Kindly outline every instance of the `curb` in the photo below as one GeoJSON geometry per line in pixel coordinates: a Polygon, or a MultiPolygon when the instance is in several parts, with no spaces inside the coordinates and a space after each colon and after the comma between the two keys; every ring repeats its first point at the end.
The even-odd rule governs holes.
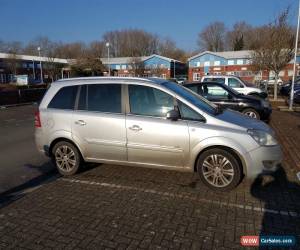
{"type": "Polygon", "coordinates": [[[31,105],[35,105],[38,103],[36,102],[30,102],[28,103],[24,103],[14,104],[4,105],[0,105],[0,109],[4,109],[12,107],[25,106],[31,105]]]}

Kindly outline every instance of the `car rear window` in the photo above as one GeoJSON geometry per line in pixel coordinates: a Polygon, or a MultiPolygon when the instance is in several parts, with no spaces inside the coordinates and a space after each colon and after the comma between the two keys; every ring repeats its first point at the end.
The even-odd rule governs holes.
{"type": "Polygon", "coordinates": [[[48,106],[48,108],[61,109],[74,109],[74,106],[77,92],[78,86],[67,86],[69,87],[64,87],[59,90],[50,102],[48,106]]]}

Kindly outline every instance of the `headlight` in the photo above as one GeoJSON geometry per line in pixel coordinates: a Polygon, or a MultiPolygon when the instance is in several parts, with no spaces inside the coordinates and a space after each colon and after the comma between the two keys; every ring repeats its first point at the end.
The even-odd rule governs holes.
{"type": "Polygon", "coordinates": [[[266,132],[261,130],[250,129],[249,128],[248,133],[259,145],[264,146],[273,146],[278,144],[278,143],[274,137],[270,134],[266,132]]]}
{"type": "Polygon", "coordinates": [[[261,103],[264,108],[266,108],[270,107],[270,103],[268,101],[262,100],[261,99],[261,103]]]}

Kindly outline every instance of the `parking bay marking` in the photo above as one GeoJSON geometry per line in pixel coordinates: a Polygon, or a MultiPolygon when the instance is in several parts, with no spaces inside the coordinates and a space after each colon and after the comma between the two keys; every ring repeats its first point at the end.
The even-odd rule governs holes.
{"type": "Polygon", "coordinates": [[[191,200],[193,201],[197,201],[205,203],[213,204],[228,207],[237,208],[241,209],[252,210],[256,212],[275,214],[279,215],[288,216],[296,218],[300,217],[300,216],[297,212],[289,211],[277,210],[271,209],[267,209],[259,207],[254,207],[246,205],[233,203],[221,202],[206,199],[200,198],[186,197],[188,196],[178,194],[174,194],[167,192],[162,192],[151,189],[143,189],[131,186],[114,184],[102,182],[91,181],[75,179],[65,178],[61,178],[58,180],[60,180],[73,183],[78,183],[82,184],[99,186],[127,190],[131,190],[138,191],[146,193],[150,193],[168,197],[178,198],[191,200]]]}

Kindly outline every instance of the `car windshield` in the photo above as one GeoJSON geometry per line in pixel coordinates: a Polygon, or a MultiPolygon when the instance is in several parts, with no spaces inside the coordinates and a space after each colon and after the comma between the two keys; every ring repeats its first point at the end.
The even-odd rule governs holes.
{"type": "Polygon", "coordinates": [[[185,87],[184,87],[172,82],[166,82],[162,84],[162,85],[176,93],[178,95],[182,97],[197,107],[207,113],[214,115],[219,112],[218,111],[217,106],[210,102],[204,98],[185,87]]]}

